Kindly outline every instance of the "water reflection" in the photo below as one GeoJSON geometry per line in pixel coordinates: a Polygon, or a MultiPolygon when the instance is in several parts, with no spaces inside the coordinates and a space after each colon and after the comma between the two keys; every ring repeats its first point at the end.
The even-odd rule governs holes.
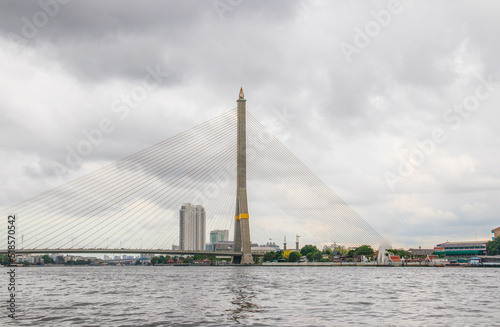
{"type": "Polygon", "coordinates": [[[235,267],[229,279],[228,288],[229,286],[232,307],[227,310],[228,320],[240,323],[245,323],[249,318],[253,318],[253,314],[257,313],[262,311],[256,303],[257,301],[257,293],[254,289],[255,285],[255,275],[250,273],[249,268],[241,267],[235,267]]]}

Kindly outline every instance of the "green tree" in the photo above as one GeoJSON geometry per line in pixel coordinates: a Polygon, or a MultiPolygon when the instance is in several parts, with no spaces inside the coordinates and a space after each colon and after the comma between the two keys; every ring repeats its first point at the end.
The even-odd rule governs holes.
{"type": "Polygon", "coordinates": [[[313,253],[313,257],[314,261],[318,262],[322,260],[323,258],[323,254],[319,251],[317,251],[313,253]]]}
{"type": "Polygon", "coordinates": [[[409,252],[402,249],[387,249],[386,252],[391,253],[396,256],[400,256],[402,258],[410,258],[411,256],[411,254],[409,252]]]}
{"type": "Polygon", "coordinates": [[[10,263],[10,259],[9,259],[8,255],[0,255],[0,264],[3,265],[8,265],[10,263]]]}
{"type": "Polygon", "coordinates": [[[496,255],[500,254],[500,237],[497,236],[494,240],[487,242],[486,246],[486,250],[488,255],[496,255]]]}
{"type": "Polygon", "coordinates": [[[305,245],[300,251],[302,255],[303,256],[307,256],[308,253],[314,253],[319,251],[319,250],[316,246],[312,245],[305,245]]]}
{"type": "Polygon", "coordinates": [[[275,260],[283,259],[283,251],[279,250],[278,249],[275,253],[275,260]]]}
{"type": "Polygon", "coordinates": [[[346,256],[351,258],[355,256],[355,250],[349,250],[346,255],[346,256]]]}
{"type": "Polygon", "coordinates": [[[399,257],[406,258],[412,258],[412,256],[409,252],[404,250],[400,250],[399,255],[401,256],[399,257]]]}
{"type": "Polygon", "coordinates": [[[372,256],[374,255],[374,251],[372,247],[368,245],[363,245],[359,247],[355,250],[355,255],[359,255],[372,256]]]}
{"type": "Polygon", "coordinates": [[[194,255],[193,258],[194,261],[202,260],[207,259],[207,255],[194,255]]]}
{"type": "Polygon", "coordinates": [[[309,262],[312,262],[313,260],[313,254],[314,253],[311,252],[307,253],[306,257],[309,262]]]}
{"type": "Polygon", "coordinates": [[[263,257],[263,261],[265,262],[275,260],[276,253],[274,251],[270,251],[270,252],[265,253],[263,257]]]}
{"type": "Polygon", "coordinates": [[[46,254],[42,256],[42,260],[43,260],[45,264],[49,264],[54,263],[54,261],[51,257],[50,259],[50,256],[46,254]]]}
{"type": "Polygon", "coordinates": [[[327,255],[331,255],[333,251],[332,250],[331,248],[327,247],[326,246],[322,253],[327,255]]]}
{"type": "Polygon", "coordinates": [[[291,262],[298,262],[300,260],[301,256],[302,256],[300,252],[294,251],[290,253],[288,257],[288,261],[291,262]]]}
{"type": "Polygon", "coordinates": [[[344,247],[345,246],[338,245],[334,247],[333,250],[339,252],[340,254],[340,256],[346,256],[349,251],[349,250],[344,247]]]}
{"type": "Polygon", "coordinates": [[[159,261],[160,258],[156,256],[155,256],[151,259],[151,263],[154,265],[156,265],[159,261]]]}

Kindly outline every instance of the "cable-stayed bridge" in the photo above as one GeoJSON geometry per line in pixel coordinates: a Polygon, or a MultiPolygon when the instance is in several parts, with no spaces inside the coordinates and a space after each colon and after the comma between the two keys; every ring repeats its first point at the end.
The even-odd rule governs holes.
{"type": "MultiPolygon", "coordinates": [[[[253,207],[247,203],[247,180],[252,184],[307,232],[322,243],[337,243],[352,246],[366,244],[378,246],[383,238],[247,111],[243,92],[239,91],[238,107],[197,126],[91,173],[2,210],[0,228],[7,232],[7,215],[17,214],[17,253],[176,253],[172,248],[172,244],[179,244],[179,208],[184,203],[202,204],[205,209],[207,230],[226,229],[233,231],[234,246],[231,252],[192,251],[188,253],[232,255],[237,263],[250,263],[250,213],[253,207]]],[[[0,233],[0,252],[7,253],[7,233],[0,233]]]]}

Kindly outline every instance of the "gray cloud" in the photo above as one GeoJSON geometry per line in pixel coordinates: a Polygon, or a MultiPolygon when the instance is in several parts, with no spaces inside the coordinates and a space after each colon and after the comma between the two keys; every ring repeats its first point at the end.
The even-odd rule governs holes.
{"type": "MultiPolygon", "coordinates": [[[[73,1],[66,5],[25,43],[12,42],[10,33],[22,34],[24,16],[29,20],[42,9],[35,1],[8,1],[0,3],[0,64],[3,72],[0,83],[6,94],[0,100],[0,151],[5,167],[1,175],[6,182],[0,189],[3,207],[57,184],[53,168],[54,162],[64,162],[68,147],[75,148],[84,137],[82,131],[98,128],[102,119],[109,118],[116,128],[65,178],[77,176],[142,149],[233,108],[238,88],[244,86],[248,109],[260,120],[323,180],[382,234],[390,234],[398,244],[430,246],[446,239],[486,238],[494,227],[499,175],[497,170],[499,158],[494,151],[499,144],[497,129],[500,117],[496,110],[500,101],[498,88],[456,129],[443,119],[443,114],[475,91],[481,77],[500,81],[499,57],[500,45],[494,36],[499,27],[497,2],[487,1],[480,5],[443,1],[430,6],[416,2],[402,2],[403,10],[348,62],[339,47],[342,41],[353,45],[356,27],[362,28],[374,19],[371,12],[388,8],[388,1],[341,3],[286,1],[245,1],[225,13],[222,22],[212,2],[151,1],[145,4],[128,1],[93,2],[73,1]],[[402,159],[406,160],[419,143],[430,137],[434,128],[442,128],[448,137],[412,174],[391,191],[384,177],[385,172],[397,172],[402,159]],[[113,110],[113,103],[134,90],[148,73],[146,67],[157,66],[169,74],[131,109],[126,119],[113,110]],[[283,124],[277,124],[276,116],[284,109],[295,117],[283,124]]],[[[284,228],[280,226],[262,233],[256,232],[256,240],[281,239],[284,228]]],[[[255,195],[256,204],[265,200],[261,195],[255,195]]],[[[255,219],[260,228],[265,224],[255,219]]]]}

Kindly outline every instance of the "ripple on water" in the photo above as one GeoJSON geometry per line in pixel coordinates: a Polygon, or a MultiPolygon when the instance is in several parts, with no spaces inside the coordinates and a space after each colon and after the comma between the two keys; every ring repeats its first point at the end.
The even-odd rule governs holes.
{"type": "Polygon", "coordinates": [[[35,269],[22,269],[22,276],[26,290],[19,305],[25,307],[24,320],[19,321],[20,326],[40,325],[55,326],[83,325],[88,326],[226,326],[243,325],[266,326],[406,326],[464,325],[464,321],[474,321],[475,326],[487,326],[500,319],[498,284],[500,269],[469,269],[453,270],[426,268],[415,268],[309,267],[87,267],[70,268],[47,267],[35,269]]]}

